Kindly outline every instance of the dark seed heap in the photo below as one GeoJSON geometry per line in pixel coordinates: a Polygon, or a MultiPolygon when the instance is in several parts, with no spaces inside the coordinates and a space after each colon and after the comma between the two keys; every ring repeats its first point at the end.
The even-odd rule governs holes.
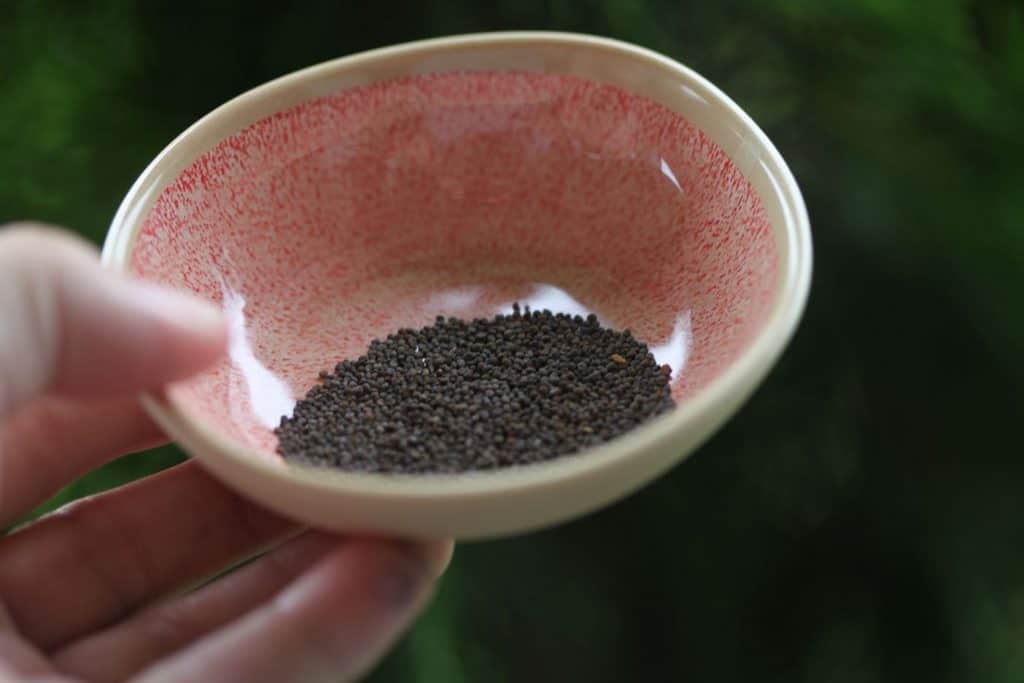
{"type": "Polygon", "coordinates": [[[321,372],[321,381],[296,405],[292,418],[283,417],[277,433],[280,454],[290,461],[366,472],[426,473],[483,470],[544,461],[608,441],[672,407],[668,366],[659,367],[646,346],[626,333],[601,328],[593,314],[586,319],[545,311],[521,312],[517,305],[514,313],[470,322],[439,317],[434,325],[418,330],[404,329],[382,341],[374,341],[365,356],[338,364],[333,373],[321,372]]]}

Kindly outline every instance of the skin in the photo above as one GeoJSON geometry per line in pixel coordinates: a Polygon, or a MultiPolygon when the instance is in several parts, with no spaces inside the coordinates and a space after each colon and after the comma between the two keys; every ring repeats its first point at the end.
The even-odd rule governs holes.
{"type": "MultiPolygon", "coordinates": [[[[0,681],[281,682],[345,681],[358,679],[381,658],[423,607],[452,555],[451,542],[425,543],[339,536],[302,528],[240,498],[189,462],[156,475],[74,503],[0,539],[0,681]],[[208,578],[246,558],[257,558],[224,578],[209,583],[208,578]]],[[[117,456],[161,443],[165,438],[135,402],[135,395],[196,373],[217,360],[226,350],[228,331],[219,313],[207,304],[101,270],[93,248],[59,229],[19,225],[0,228],[0,523],[6,527],[74,479],[117,456]]]]}

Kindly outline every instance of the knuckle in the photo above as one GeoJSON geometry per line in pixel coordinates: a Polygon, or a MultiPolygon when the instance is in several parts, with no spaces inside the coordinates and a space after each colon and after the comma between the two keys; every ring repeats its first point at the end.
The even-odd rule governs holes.
{"type": "Polygon", "coordinates": [[[182,644],[189,641],[198,628],[186,611],[172,604],[149,610],[139,617],[139,623],[140,631],[153,648],[164,652],[175,649],[182,644]]]}
{"type": "Polygon", "coordinates": [[[73,414],[65,402],[55,399],[43,399],[33,404],[23,411],[19,412],[11,427],[18,442],[29,447],[44,441],[62,444],[67,443],[67,433],[74,423],[73,414]]]}

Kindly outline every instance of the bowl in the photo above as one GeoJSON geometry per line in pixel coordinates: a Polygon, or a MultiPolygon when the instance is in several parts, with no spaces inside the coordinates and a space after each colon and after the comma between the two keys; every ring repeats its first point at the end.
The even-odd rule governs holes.
{"type": "Polygon", "coordinates": [[[811,249],[807,215],[798,187],[778,152],[747,115],[707,80],[675,61],[637,46],[592,36],[518,31],[434,39],[349,56],[284,76],[233,99],[195,123],[158,155],[132,187],[113,220],[102,256],[109,267],[195,293],[221,306],[231,323],[230,353],[218,367],[142,399],[154,419],[211,473],[242,494],[301,522],[333,530],[468,539],[521,533],[572,519],[618,500],[659,476],[697,447],[747,399],[779,356],[798,323],[809,288],[811,249]],[[438,315],[487,318],[515,301],[560,312],[595,312],[606,326],[631,329],[671,371],[675,409],[601,446],[541,464],[454,475],[387,476],[290,465],[277,456],[273,428],[317,380],[318,372],[364,352],[371,341],[401,328],[427,325],[438,315]]]}

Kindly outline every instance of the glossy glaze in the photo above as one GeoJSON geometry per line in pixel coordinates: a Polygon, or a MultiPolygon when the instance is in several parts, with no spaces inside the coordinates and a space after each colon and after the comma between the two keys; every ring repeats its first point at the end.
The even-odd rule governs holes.
{"type": "Polygon", "coordinates": [[[130,268],[140,276],[192,290],[223,305],[232,321],[233,341],[229,362],[171,392],[190,415],[267,454],[274,453],[273,427],[315,380],[318,371],[363,352],[370,341],[402,327],[428,324],[436,315],[489,316],[519,300],[539,308],[598,313],[606,325],[633,330],[673,367],[674,394],[681,402],[710,381],[741,352],[768,315],[778,261],[771,229],[757,195],[721,148],[671,110],[612,86],[567,76],[502,72],[429,75],[380,83],[313,100],[257,122],[203,154],[160,195],[138,234],[130,268]]]}

